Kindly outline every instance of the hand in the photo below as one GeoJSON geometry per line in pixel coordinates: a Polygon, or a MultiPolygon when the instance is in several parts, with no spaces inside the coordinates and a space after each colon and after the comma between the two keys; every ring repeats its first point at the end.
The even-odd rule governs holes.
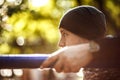
{"type": "Polygon", "coordinates": [[[52,54],[51,58],[50,56],[46,61],[45,60],[41,66],[41,68],[48,68],[52,65],[54,69],[58,72],[66,72],[64,73],[71,72],[78,72],[80,69],[81,68],[85,66],[91,61],[93,57],[91,53],[89,51],[89,43],[87,43],[85,44],[77,45],[65,47],[59,50],[52,54]]]}

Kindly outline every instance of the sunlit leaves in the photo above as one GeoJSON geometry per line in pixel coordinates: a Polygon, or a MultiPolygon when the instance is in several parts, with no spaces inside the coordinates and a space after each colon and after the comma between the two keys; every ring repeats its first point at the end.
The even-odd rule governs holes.
{"type": "Polygon", "coordinates": [[[10,50],[10,48],[8,44],[6,43],[2,44],[0,46],[0,53],[8,53],[10,50]]]}
{"type": "MultiPolygon", "coordinates": [[[[99,0],[22,0],[4,0],[8,2],[1,3],[0,6],[2,6],[2,8],[0,8],[0,49],[0,53],[37,53],[54,51],[57,47],[57,42],[59,38],[58,29],[59,22],[61,17],[64,13],[64,12],[70,8],[80,5],[93,5],[97,7],[100,5],[99,0]],[[20,5],[13,5],[11,4],[16,3],[13,1],[17,1],[17,3],[20,3],[20,5]],[[23,2],[20,2],[21,1],[23,2]]],[[[117,0],[118,1],[112,0],[108,0],[106,1],[102,1],[105,3],[101,5],[105,6],[103,8],[103,9],[109,12],[112,17],[111,19],[113,19],[116,23],[119,28],[120,22],[119,24],[120,16],[119,18],[120,12],[119,5],[115,2],[120,2],[117,0]]],[[[111,26],[110,23],[109,26],[111,26]]],[[[111,29],[113,28],[108,28],[111,29]]],[[[112,29],[111,31],[113,31],[112,29]]]]}
{"type": "MultiPolygon", "coordinates": [[[[55,25],[51,19],[50,17],[50,20],[47,16],[47,18],[45,17],[39,18],[36,20],[32,17],[34,17],[34,13],[32,16],[30,12],[21,12],[23,13],[18,13],[14,15],[10,18],[9,17],[8,22],[10,25],[11,23],[13,27],[12,32],[14,33],[7,34],[11,36],[12,39],[12,37],[16,38],[16,39],[18,46],[24,46],[31,45],[31,46],[35,45],[39,47],[40,46],[44,46],[42,45],[43,43],[45,47],[45,43],[53,44],[57,42],[58,38],[58,31],[57,24],[55,29],[55,25]],[[41,40],[45,40],[46,41],[41,41],[41,40]],[[20,38],[23,37],[23,39],[20,38]],[[39,46],[37,45],[38,43],[39,45],[39,46]],[[30,44],[33,43],[35,44],[30,44]]],[[[48,46],[47,44],[46,46],[48,46]]]]}
{"type": "MultiPolygon", "coordinates": [[[[120,19],[120,15],[119,17],[120,13],[120,5],[117,5],[112,2],[114,1],[108,0],[106,5],[107,9],[111,14],[112,18],[114,19],[117,24],[118,25],[120,25],[120,21],[119,23],[120,19]]],[[[118,26],[118,27],[119,27],[120,26],[118,26]]]]}
{"type": "Polygon", "coordinates": [[[29,5],[31,8],[34,7],[39,7],[44,6],[48,4],[50,0],[27,0],[29,1],[29,5]]]}

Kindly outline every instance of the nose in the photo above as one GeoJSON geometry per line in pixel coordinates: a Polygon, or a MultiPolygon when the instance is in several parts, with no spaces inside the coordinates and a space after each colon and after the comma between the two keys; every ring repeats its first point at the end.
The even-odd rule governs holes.
{"type": "Polygon", "coordinates": [[[65,40],[62,38],[61,38],[58,45],[60,46],[58,47],[65,47],[65,40]]]}

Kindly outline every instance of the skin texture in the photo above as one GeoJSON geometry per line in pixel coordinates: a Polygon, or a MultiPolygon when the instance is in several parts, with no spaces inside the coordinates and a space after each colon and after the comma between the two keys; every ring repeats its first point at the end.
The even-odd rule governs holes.
{"type": "Polygon", "coordinates": [[[59,42],[59,46],[62,47],[62,48],[55,52],[51,54],[51,55],[48,59],[44,61],[42,65],[40,67],[41,69],[46,68],[50,68],[51,64],[53,68],[58,72],[66,72],[64,73],[73,72],[78,72],[80,69],[81,68],[87,65],[93,58],[93,57],[89,50],[89,40],[85,39],[74,34],[62,28],[60,28],[60,30],[61,38],[59,42]],[[81,45],[76,45],[79,44],[81,45]]]}

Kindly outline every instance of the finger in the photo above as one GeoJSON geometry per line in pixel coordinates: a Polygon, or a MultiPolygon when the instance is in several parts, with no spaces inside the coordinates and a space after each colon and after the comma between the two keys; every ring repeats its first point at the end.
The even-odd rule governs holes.
{"type": "Polygon", "coordinates": [[[76,68],[71,69],[71,72],[75,72],[73,73],[79,72],[80,69],[76,68]]]}
{"type": "Polygon", "coordinates": [[[43,68],[47,68],[53,66],[56,61],[57,61],[58,57],[59,56],[53,56],[51,57],[50,57],[46,60],[44,61],[40,67],[42,69],[43,68]]]}
{"type": "Polygon", "coordinates": [[[65,73],[69,73],[70,72],[70,68],[71,62],[67,59],[65,57],[64,62],[63,66],[64,64],[63,69],[64,74],[65,73]]]}
{"type": "Polygon", "coordinates": [[[78,66],[80,65],[75,65],[71,67],[71,72],[75,72],[76,73],[77,71],[78,73],[81,67],[78,66]]]}
{"type": "Polygon", "coordinates": [[[72,72],[71,71],[70,69],[69,66],[64,66],[63,72],[66,73],[72,72]]]}
{"type": "Polygon", "coordinates": [[[59,58],[54,66],[55,70],[58,72],[62,72],[63,68],[63,59],[60,58],[60,60],[59,58]]]}

